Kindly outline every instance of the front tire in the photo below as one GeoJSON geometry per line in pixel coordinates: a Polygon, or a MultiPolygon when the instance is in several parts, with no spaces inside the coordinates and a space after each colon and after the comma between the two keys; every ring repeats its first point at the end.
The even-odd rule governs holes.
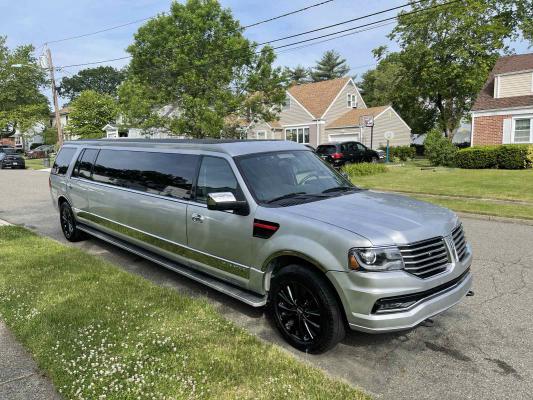
{"type": "Polygon", "coordinates": [[[340,306],[332,290],[319,273],[307,267],[296,265],[289,265],[281,270],[273,279],[272,289],[270,295],[270,310],[277,327],[284,338],[294,347],[302,351],[316,354],[324,352],[334,347],[345,335],[345,328],[340,306]]]}
{"type": "Polygon", "coordinates": [[[81,240],[85,238],[84,233],[77,228],[76,220],[75,220],[73,212],[69,204],[65,200],[60,206],[60,222],[62,231],[66,239],[71,242],[76,242],[81,240]]]}

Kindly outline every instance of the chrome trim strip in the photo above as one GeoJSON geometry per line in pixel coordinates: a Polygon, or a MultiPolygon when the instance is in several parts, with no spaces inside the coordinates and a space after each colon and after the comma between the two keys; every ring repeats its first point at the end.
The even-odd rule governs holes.
{"type": "Polygon", "coordinates": [[[79,226],[79,229],[92,235],[98,238],[155,263],[203,284],[209,287],[254,307],[260,307],[265,305],[267,300],[267,296],[262,296],[259,300],[259,296],[252,292],[252,295],[258,296],[257,301],[253,301],[250,296],[247,297],[239,294],[239,292],[244,293],[243,289],[237,288],[233,289],[228,285],[221,281],[214,281],[217,279],[207,275],[203,280],[200,274],[174,264],[171,260],[164,260],[162,256],[161,259],[153,257],[142,251],[136,249],[119,239],[115,239],[104,233],[85,226],[79,226]]]}
{"type": "Polygon", "coordinates": [[[112,230],[132,238],[185,258],[201,263],[244,278],[248,278],[250,267],[192,248],[146,232],[95,214],[87,211],[84,211],[74,208],[77,217],[105,227],[112,230]]]}
{"type": "Polygon", "coordinates": [[[76,181],[87,184],[92,184],[103,187],[115,189],[128,192],[147,196],[175,202],[182,204],[189,204],[202,207],[207,209],[207,204],[197,202],[190,200],[164,196],[158,195],[151,193],[144,192],[133,189],[126,188],[109,184],[89,180],[85,179],[81,179],[76,177],[71,177],[70,180],[76,181]]]}

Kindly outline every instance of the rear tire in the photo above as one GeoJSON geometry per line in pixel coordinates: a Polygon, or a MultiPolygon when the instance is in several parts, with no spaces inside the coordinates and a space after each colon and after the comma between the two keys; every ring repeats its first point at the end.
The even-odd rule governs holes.
{"type": "Polygon", "coordinates": [[[310,268],[299,265],[290,265],[285,267],[274,277],[270,294],[270,312],[281,334],[291,345],[299,350],[315,354],[322,353],[334,347],[345,335],[345,328],[341,308],[333,291],[320,274],[310,268]]]}
{"type": "Polygon", "coordinates": [[[71,242],[76,242],[84,239],[85,237],[84,232],[80,231],[77,227],[76,221],[72,210],[69,204],[65,201],[60,204],[60,223],[62,231],[66,239],[71,242]]]}

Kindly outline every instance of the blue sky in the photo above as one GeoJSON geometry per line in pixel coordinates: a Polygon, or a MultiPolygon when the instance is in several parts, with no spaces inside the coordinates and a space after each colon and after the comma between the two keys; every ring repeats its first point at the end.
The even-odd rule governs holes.
{"type": "MultiPolygon", "coordinates": [[[[38,49],[43,42],[93,31],[148,17],[169,9],[170,1],[162,0],[110,0],[106,1],[68,0],[0,0],[0,35],[7,35],[9,47],[32,42],[38,49]]],[[[250,39],[261,42],[335,23],[344,20],[406,3],[407,0],[336,0],[319,7],[275,21],[248,29],[244,34],[250,39]]],[[[316,45],[279,53],[277,64],[292,66],[301,65],[312,66],[323,52],[330,49],[338,50],[346,59],[353,69],[350,73],[360,75],[375,63],[370,50],[381,45],[387,45],[392,49],[397,47],[386,38],[393,26],[389,25],[381,28],[316,45]]],[[[132,40],[133,34],[141,24],[137,24],[89,37],[50,45],[56,66],[66,65],[120,57],[126,55],[125,49],[132,40]]],[[[222,5],[232,10],[235,17],[245,25],[319,2],[319,0],[268,1],[262,0],[221,0],[222,5]]],[[[527,44],[518,43],[514,46],[517,52],[527,52],[527,44]]],[[[70,68],[65,72],[59,74],[59,78],[65,74],[75,73],[80,68],[70,68]]],[[[119,67],[128,61],[120,61],[107,64],[119,67]]],[[[342,26],[351,27],[371,20],[365,20],[342,26]]],[[[395,12],[374,19],[393,16],[395,12]]]]}

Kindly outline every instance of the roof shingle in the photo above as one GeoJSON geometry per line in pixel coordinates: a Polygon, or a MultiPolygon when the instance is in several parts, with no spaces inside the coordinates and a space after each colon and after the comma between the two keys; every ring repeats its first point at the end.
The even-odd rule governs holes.
{"type": "Polygon", "coordinates": [[[314,118],[321,118],[331,103],[350,79],[349,77],[344,77],[325,81],[296,85],[289,88],[288,91],[296,100],[312,114],[314,118]]]}
{"type": "Polygon", "coordinates": [[[341,116],[335,120],[326,125],[326,129],[332,128],[336,128],[352,126],[360,126],[360,117],[367,115],[371,115],[375,117],[385,110],[391,106],[385,105],[387,106],[379,106],[367,108],[355,108],[348,111],[341,116]]]}
{"type": "Polygon", "coordinates": [[[497,61],[486,82],[479,94],[472,108],[473,111],[477,111],[518,107],[524,107],[533,106],[533,95],[507,97],[501,98],[494,98],[494,86],[495,76],[502,74],[529,70],[533,70],[533,53],[527,54],[515,55],[502,57],[497,61]]]}

